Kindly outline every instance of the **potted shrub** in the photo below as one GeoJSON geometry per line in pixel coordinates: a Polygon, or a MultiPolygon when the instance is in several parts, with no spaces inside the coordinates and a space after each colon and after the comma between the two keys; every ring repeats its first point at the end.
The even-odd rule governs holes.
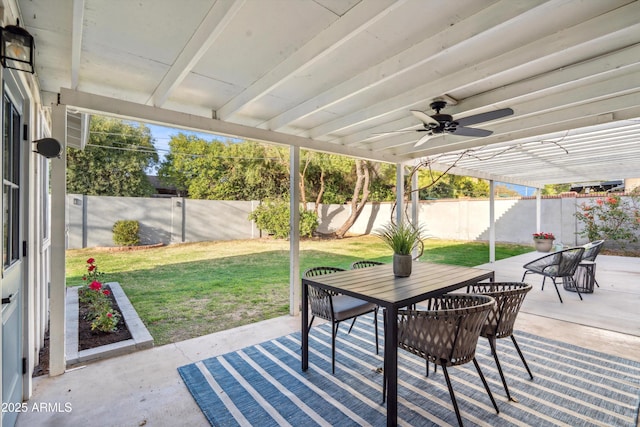
{"type": "Polygon", "coordinates": [[[393,267],[394,275],[398,277],[410,277],[413,258],[412,253],[415,249],[419,250],[419,254],[414,259],[418,258],[423,254],[422,229],[414,227],[412,224],[404,223],[397,224],[390,222],[376,233],[392,250],[394,254],[393,259],[393,267]]]}
{"type": "Polygon", "coordinates": [[[543,232],[533,233],[534,244],[537,251],[542,252],[547,252],[551,251],[555,237],[552,233],[543,232]]]}

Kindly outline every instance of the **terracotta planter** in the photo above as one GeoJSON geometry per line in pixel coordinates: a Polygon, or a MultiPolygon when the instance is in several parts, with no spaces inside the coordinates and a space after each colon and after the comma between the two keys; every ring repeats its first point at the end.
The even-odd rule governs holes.
{"type": "Polygon", "coordinates": [[[394,254],[393,257],[393,272],[396,277],[407,277],[411,275],[412,267],[412,255],[408,255],[394,254]]]}
{"type": "Polygon", "coordinates": [[[537,251],[540,252],[550,252],[553,247],[553,244],[554,240],[550,239],[534,239],[534,243],[537,251]]]}

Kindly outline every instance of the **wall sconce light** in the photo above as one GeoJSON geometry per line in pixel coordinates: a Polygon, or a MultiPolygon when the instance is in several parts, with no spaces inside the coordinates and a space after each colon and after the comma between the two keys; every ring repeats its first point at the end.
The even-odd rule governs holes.
{"type": "Polygon", "coordinates": [[[40,154],[49,159],[55,157],[60,158],[60,154],[62,149],[60,143],[56,139],[52,138],[42,138],[44,139],[37,140],[33,142],[35,144],[35,148],[34,152],[40,154]]]}
{"type": "Polygon", "coordinates": [[[34,73],[34,54],[35,44],[33,36],[27,31],[19,26],[19,19],[16,25],[8,25],[5,27],[0,27],[0,61],[3,67],[34,73]]]}

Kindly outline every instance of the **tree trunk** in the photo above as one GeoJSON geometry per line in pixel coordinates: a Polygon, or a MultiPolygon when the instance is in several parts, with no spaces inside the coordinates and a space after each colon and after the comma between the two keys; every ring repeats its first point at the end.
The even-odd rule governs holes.
{"type": "Polygon", "coordinates": [[[324,169],[321,169],[320,182],[320,189],[319,189],[317,197],[315,201],[314,211],[316,215],[318,215],[319,205],[321,203],[324,191],[325,191],[325,183],[324,178],[325,174],[324,169]]]}
{"type": "Polygon", "coordinates": [[[355,160],[356,174],[357,178],[352,200],[351,201],[351,213],[343,225],[334,233],[337,238],[343,238],[348,231],[353,225],[361,213],[368,200],[369,192],[369,185],[370,177],[369,173],[368,162],[363,160],[355,160]],[[362,197],[359,196],[362,191],[362,197]]]}

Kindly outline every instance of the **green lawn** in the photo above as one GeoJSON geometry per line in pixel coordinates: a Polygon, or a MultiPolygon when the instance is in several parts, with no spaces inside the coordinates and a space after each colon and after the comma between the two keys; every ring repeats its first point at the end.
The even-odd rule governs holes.
{"type": "MultiPolygon", "coordinates": [[[[82,276],[86,269],[86,260],[90,257],[95,258],[100,271],[104,273],[102,280],[119,282],[158,345],[179,341],[289,313],[289,242],[262,239],[237,241],[182,244],[144,250],[121,252],[110,252],[94,249],[68,250],[66,260],[67,286],[82,285],[82,276]]],[[[310,267],[324,265],[348,268],[353,260],[368,259],[391,262],[391,252],[376,236],[362,236],[336,240],[301,241],[301,272],[310,267]]],[[[435,240],[427,240],[421,260],[467,266],[473,266],[489,262],[489,245],[484,243],[435,240]]],[[[496,245],[496,260],[531,251],[531,246],[513,245],[496,245]]]]}

